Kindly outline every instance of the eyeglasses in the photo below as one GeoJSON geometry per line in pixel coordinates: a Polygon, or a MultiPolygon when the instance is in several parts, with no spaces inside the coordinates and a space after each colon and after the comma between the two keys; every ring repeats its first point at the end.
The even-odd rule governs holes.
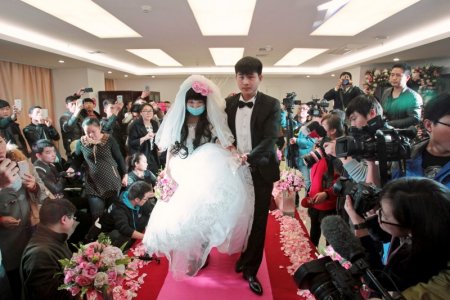
{"type": "Polygon", "coordinates": [[[378,219],[380,224],[385,224],[399,227],[403,227],[405,226],[395,223],[388,222],[383,220],[382,214],[382,210],[381,208],[377,210],[378,219]]]}
{"type": "Polygon", "coordinates": [[[75,221],[78,219],[73,215],[69,216],[69,215],[66,216],[70,219],[73,219],[75,221]]]}
{"type": "Polygon", "coordinates": [[[153,111],[151,110],[142,110],[141,113],[153,113],[153,111]]]}
{"type": "Polygon", "coordinates": [[[448,127],[450,127],[450,124],[439,121],[435,122],[443,125],[444,125],[448,127]]]}

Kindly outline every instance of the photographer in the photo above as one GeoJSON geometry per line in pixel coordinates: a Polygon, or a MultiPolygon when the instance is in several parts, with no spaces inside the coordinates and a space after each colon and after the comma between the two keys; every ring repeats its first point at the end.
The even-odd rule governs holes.
{"type": "MultiPolygon", "coordinates": [[[[379,115],[382,115],[382,110],[381,106],[373,96],[359,95],[350,102],[346,110],[346,115],[350,122],[350,125],[360,129],[367,125],[368,121],[379,115]]],[[[349,156],[347,157],[339,158],[342,162],[345,170],[354,181],[359,182],[364,182],[373,183],[376,185],[380,185],[379,171],[377,166],[374,161],[369,161],[363,160],[359,161],[349,156]]],[[[324,144],[324,148],[327,154],[336,157],[336,141],[332,141],[324,144]]]]}
{"type": "Polygon", "coordinates": [[[351,73],[347,72],[341,72],[340,76],[336,86],[328,91],[328,92],[324,94],[323,98],[327,100],[334,100],[334,104],[333,108],[338,109],[345,110],[351,100],[355,98],[356,96],[365,94],[362,90],[355,86],[353,86],[352,77],[351,73]]]}
{"type": "MultiPolygon", "coordinates": [[[[334,166],[336,162],[341,162],[335,158],[325,155],[321,145],[309,154],[305,156],[305,161],[311,169],[310,175],[311,179],[311,187],[307,196],[302,201],[302,206],[307,207],[309,216],[311,220],[310,237],[313,244],[317,247],[319,243],[321,232],[320,226],[323,218],[336,213],[336,205],[337,197],[333,190],[333,185],[340,175],[340,171],[334,166]]],[[[343,121],[338,114],[327,114],[322,119],[321,123],[327,134],[325,139],[333,141],[338,137],[344,135],[344,128],[343,121]]]]}
{"type": "Polygon", "coordinates": [[[355,235],[360,238],[361,242],[370,256],[370,269],[383,271],[375,273],[382,286],[388,290],[396,290],[396,286],[402,291],[421,282],[426,282],[443,270],[447,270],[450,259],[450,241],[447,236],[450,229],[450,191],[444,186],[432,180],[424,178],[402,178],[389,182],[382,190],[380,196],[380,207],[376,212],[379,227],[392,237],[386,265],[383,265],[379,253],[373,250],[374,239],[370,238],[366,219],[356,212],[351,198],[347,196],[345,208],[355,229],[355,235]]]}
{"type": "MultiPolygon", "coordinates": [[[[450,93],[445,93],[429,101],[424,108],[424,118],[423,123],[430,136],[429,139],[424,140],[414,145],[411,152],[411,159],[406,161],[406,176],[421,176],[433,179],[449,187],[450,187],[450,142],[449,138],[450,134],[450,93]]],[[[393,177],[397,178],[401,175],[398,169],[398,164],[393,171],[393,177]]]]}

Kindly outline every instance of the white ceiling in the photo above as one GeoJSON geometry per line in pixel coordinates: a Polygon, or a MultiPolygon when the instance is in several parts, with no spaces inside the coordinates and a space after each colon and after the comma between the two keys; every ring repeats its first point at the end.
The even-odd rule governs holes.
{"type": "MultiPolygon", "coordinates": [[[[316,6],[328,0],[258,0],[256,6],[248,36],[232,37],[203,37],[186,0],[98,0],[94,1],[140,34],[142,38],[101,39],[17,0],[0,0],[0,22],[4,22],[25,28],[88,50],[104,52],[108,57],[131,65],[158,70],[157,66],[126,51],[130,48],[160,48],[178,61],[185,67],[210,67],[215,65],[207,48],[211,47],[245,47],[244,55],[258,56],[266,67],[270,67],[292,49],[297,47],[326,48],[330,50],[302,64],[301,67],[318,68],[338,61],[379,45],[388,43],[402,36],[441,20],[450,22],[450,0],[423,0],[353,37],[326,37],[310,36],[312,25],[318,18],[316,6]],[[330,54],[334,49],[350,48],[355,50],[343,55],[334,55],[330,54]],[[150,5],[153,10],[145,14],[140,7],[150,5]],[[274,50],[268,52],[260,50],[270,45],[274,50]],[[376,39],[381,36],[387,39],[376,39]]],[[[112,70],[114,74],[105,74],[110,78],[122,78],[126,70],[96,63],[96,54],[91,54],[89,61],[37,46],[35,41],[25,40],[19,36],[9,36],[2,34],[0,29],[0,59],[22,63],[53,68],[93,67],[105,71],[112,70]],[[57,62],[61,59],[65,60],[64,65],[57,62]]],[[[402,47],[364,59],[356,59],[328,70],[323,74],[328,76],[332,72],[336,72],[354,65],[392,62],[392,58],[396,56],[407,61],[435,58],[450,57],[450,25],[436,36],[423,41],[418,41],[402,47]]],[[[130,78],[140,77],[130,74],[130,78]]]]}

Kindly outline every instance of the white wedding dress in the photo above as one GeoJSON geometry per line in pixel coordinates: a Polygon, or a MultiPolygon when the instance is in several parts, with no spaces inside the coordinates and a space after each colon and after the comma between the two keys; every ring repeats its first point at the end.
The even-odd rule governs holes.
{"type": "Polygon", "coordinates": [[[169,160],[169,167],[172,178],[178,183],[177,189],[168,202],[158,201],[152,212],[145,234],[143,242],[149,254],[165,255],[170,263],[170,269],[175,279],[182,279],[186,276],[194,276],[203,265],[209,253],[213,247],[217,247],[220,252],[230,254],[241,252],[245,249],[253,220],[254,204],[254,191],[251,175],[248,167],[240,165],[237,159],[227,150],[218,144],[210,143],[204,144],[193,151],[192,140],[194,129],[189,127],[189,136],[187,144],[189,154],[185,160],[176,155],[169,160]]]}

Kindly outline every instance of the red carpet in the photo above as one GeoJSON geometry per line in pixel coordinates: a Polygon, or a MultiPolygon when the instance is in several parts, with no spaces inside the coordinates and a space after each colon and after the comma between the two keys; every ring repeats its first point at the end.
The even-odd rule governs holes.
{"type": "MultiPolygon", "coordinates": [[[[168,272],[168,262],[164,257],[159,265],[153,261],[141,270],[148,274],[143,285],[139,291],[137,299],[174,300],[182,299],[186,300],[193,299],[197,300],[210,299],[218,300],[231,299],[254,299],[267,300],[271,299],[278,300],[297,300],[302,299],[297,293],[297,288],[290,274],[285,270],[290,264],[288,257],[284,256],[280,244],[280,228],[279,223],[273,216],[269,214],[266,237],[264,259],[257,276],[264,288],[264,293],[262,297],[254,295],[250,290],[246,281],[242,280],[242,275],[234,273],[234,264],[239,255],[230,256],[221,254],[214,249],[210,256],[209,265],[194,278],[183,281],[175,281],[168,272]]],[[[307,228],[300,222],[305,233],[307,228]]],[[[313,252],[310,258],[314,258],[313,252]]]]}

